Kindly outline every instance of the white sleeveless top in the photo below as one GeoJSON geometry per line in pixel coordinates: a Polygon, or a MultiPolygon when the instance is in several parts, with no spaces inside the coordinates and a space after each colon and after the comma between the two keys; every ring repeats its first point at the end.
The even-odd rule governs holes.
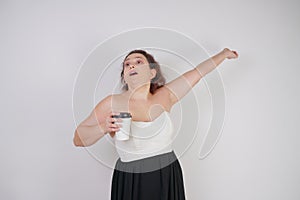
{"type": "Polygon", "coordinates": [[[131,123],[130,137],[129,140],[116,140],[114,136],[114,141],[116,149],[122,162],[128,162],[148,157],[170,152],[172,151],[172,136],[174,127],[168,112],[164,110],[164,112],[151,122],[136,121],[132,120],[131,123]]]}

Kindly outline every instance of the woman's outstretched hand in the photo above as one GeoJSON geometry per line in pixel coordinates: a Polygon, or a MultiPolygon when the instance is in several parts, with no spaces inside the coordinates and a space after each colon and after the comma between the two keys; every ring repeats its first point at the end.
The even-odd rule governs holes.
{"type": "Polygon", "coordinates": [[[233,59],[238,58],[238,53],[235,51],[231,50],[227,48],[224,48],[223,52],[225,53],[227,59],[233,59]]]}

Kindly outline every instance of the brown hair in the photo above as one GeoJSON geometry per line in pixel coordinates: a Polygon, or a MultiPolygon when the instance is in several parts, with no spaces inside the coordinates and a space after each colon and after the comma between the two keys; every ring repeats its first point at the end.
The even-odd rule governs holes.
{"type": "Polygon", "coordinates": [[[150,89],[150,93],[154,94],[156,90],[164,85],[166,80],[165,79],[162,74],[159,63],[156,61],[152,55],[143,50],[134,50],[130,52],[129,52],[125,58],[122,64],[121,81],[123,85],[122,87],[122,91],[126,91],[128,90],[128,86],[127,83],[124,82],[124,62],[128,56],[134,53],[138,53],[144,55],[146,58],[149,64],[150,69],[155,69],[156,71],[156,75],[152,80],[151,78],[150,89]]]}

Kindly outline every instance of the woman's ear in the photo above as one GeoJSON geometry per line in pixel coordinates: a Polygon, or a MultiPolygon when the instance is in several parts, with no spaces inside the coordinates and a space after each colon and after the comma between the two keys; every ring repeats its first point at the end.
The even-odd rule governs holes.
{"type": "Polygon", "coordinates": [[[151,75],[151,79],[153,79],[156,75],[157,71],[154,69],[150,69],[151,75]]]}

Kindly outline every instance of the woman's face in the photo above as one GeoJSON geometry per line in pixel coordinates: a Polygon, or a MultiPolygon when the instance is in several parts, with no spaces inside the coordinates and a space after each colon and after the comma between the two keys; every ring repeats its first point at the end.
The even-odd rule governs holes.
{"type": "Polygon", "coordinates": [[[124,67],[124,78],[125,82],[129,85],[144,84],[151,81],[151,80],[156,74],[156,70],[154,69],[150,69],[149,64],[146,57],[142,54],[138,53],[134,53],[132,54],[131,54],[125,59],[123,67],[124,67]]]}

